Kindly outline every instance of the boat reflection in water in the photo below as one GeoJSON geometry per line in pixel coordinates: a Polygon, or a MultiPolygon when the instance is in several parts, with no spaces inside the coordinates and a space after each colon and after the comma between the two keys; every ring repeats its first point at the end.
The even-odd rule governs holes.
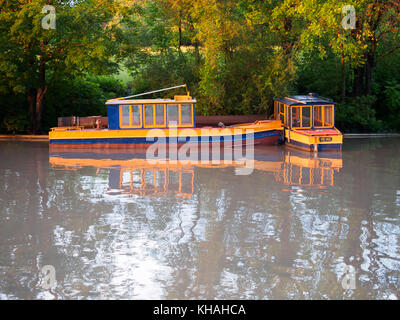
{"type": "Polygon", "coordinates": [[[314,186],[323,188],[327,186],[334,186],[334,173],[339,171],[342,166],[342,162],[341,153],[335,153],[327,154],[325,158],[321,153],[318,158],[309,153],[298,152],[291,150],[286,150],[282,164],[282,170],[275,176],[277,181],[280,181],[288,185],[314,186]]]}
{"type": "MultiPolygon", "coordinates": [[[[211,154],[209,160],[204,160],[183,162],[169,159],[158,161],[146,160],[146,153],[134,153],[124,150],[109,150],[102,152],[97,150],[73,149],[65,149],[50,153],[49,161],[52,166],[75,170],[81,168],[89,166],[109,170],[107,195],[124,195],[135,194],[143,196],[155,196],[169,194],[173,194],[178,198],[188,198],[194,193],[196,168],[243,168],[245,164],[244,160],[224,160],[224,154],[219,155],[219,160],[215,161],[215,155],[211,154]]],[[[276,182],[291,186],[300,186],[319,189],[323,189],[334,185],[334,174],[342,168],[342,160],[341,153],[319,153],[318,155],[300,151],[276,147],[265,148],[255,149],[254,160],[250,162],[254,169],[250,174],[256,174],[260,172],[266,172],[272,174],[276,182]]],[[[249,167],[249,161],[245,163],[249,167]]]]}

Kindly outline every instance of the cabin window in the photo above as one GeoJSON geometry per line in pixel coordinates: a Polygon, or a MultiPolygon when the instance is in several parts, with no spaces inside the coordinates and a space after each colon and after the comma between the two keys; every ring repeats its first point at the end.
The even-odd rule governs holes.
{"type": "Polygon", "coordinates": [[[179,120],[178,115],[178,105],[176,104],[169,104],[168,107],[168,124],[174,126],[178,125],[179,122],[177,121],[179,120]]]}
{"type": "Polygon", "coordinates": [[[280,114],[280,119],[283,124],[285,120],[285,114],[284,109],[285,111],[284,106],[286,106],[282,103],[279,103],[280,107],[279,106],[280,114]]]}
{"type": "Polygon", "coordinates": [[[311,126],[311,107],[307,106],[308,107],[302,107],[302,113],[301,118],[302,116],[302,121],[301,126],[304,128],[310,128],[311,126]]]}
{"type": "Polygon", "coordinates": [[[331,127],[334,125],[333,116],[333,106],[331,105],[327,105],[325,106],[314,106],[314,127],[321,127],[319,128],[326,127],[331,127]]]}
{"type": "Polygon", "coordinates": [[[333,107],[331,106],[325,106],[325,120],[324,122],[325,126],[329,126],[327,127],[333,126],[333,107]]]}
{"type": "Polygon", "coordinates": [[[313,108],[314,114],[314,127],[323,127],[323,123],[322,106],[314,106],[314,110],[313,108]]]}
{"type": "Polygon", "coordinates": [[[154,126],[154,105],[145,105],[144,108],[144,119],[145,127],[152,126],[154,126]]]}
{"type": "Polygon", "coordinates": [[[292,119],[291,127],[293,128],[297,128],[301,127],[300,111],[300,107],[292,107],[291,114],[291,121],[292,119]]]}
{"type": "Polygon", "coordinates": [[[160,125],[164,126],[165,124],[165,105],[163,104],[156,104],[155,109],[155,111],[156,125],[160,125]]]}
{"type": "Polygon", "coordinates": [[[289,106],[287,105],[285,105],[285,116],[284,123],[287,127],[289,124],[289,118],[288,120],[289,116],[288,118],[289,112],[289,106]]]}
{"type": "Polygon", "coordinates": [[[130,124],[130,106],[126,105],[125,105],[121,107],[122,109],[122,117],[121,122],[122,126],[129,126],[130,124]]]}
{"type": "Polygon", "coordinates": [[[120,126],[123,128],[137,128],[142,126],[141,113],[141,105],[121,105],[120,108],[120,126]]]}
{"type": "Polygon", "coordinates": [[[142,126],[141,125],[141,121],[140,112],[141,106],[139,105],[134,105],[132,106],[131,107],[131,117],[132,121],[131,122],[131,126],[136,127],[142,126]]]}
{"type": "Polygon", "coordinates": [[[192,125],[192,105],[190,104],[181,104],[180,109],[181,115],[180,120],[180,124],[183,125],[192,125]]]}
{"type": "Polygon", "coordinates": [[[145,127],[156,127],[165,126],[165,105],[163,104],[152,104],[150,105],[145,105],[144,108],[144,119],[145,127]]]}

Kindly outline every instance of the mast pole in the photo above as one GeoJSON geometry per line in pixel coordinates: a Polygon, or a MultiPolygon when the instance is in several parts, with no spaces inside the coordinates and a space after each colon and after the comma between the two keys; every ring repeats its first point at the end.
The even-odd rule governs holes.
{"type": "Polygon", "coordinates": [[[137,94],[129,96],[119,98],[111,99],[112,100],[116,100],[132,98],[137,97],[154,93],[161,92],[169,90],[171,90],[184,87],[186,90],[187,95],[189,95],[189,91],[187,89],[187,85],[185,84],[181,85],[180,85],[172,87],[162,89],[148,92],[137,94]]]}

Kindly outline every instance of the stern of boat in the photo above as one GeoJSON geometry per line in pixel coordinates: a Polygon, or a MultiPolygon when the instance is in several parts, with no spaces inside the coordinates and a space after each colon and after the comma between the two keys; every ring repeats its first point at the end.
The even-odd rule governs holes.
{"type": "Polygon", "coordinates": [[[329,152],[340,152],[342,149],[343,140],[343,136],[341,132],[335,128],[330,129],[321,129],[299,130],[285,130],[285,143],[290,146],[295,148],[312,152],[326,151],[329,152]]]}

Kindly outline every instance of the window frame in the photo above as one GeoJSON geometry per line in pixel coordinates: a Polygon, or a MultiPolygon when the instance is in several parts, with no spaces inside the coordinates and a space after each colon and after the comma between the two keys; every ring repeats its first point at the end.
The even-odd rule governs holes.
{"type": "Polygon", "coordinates": [[[274,112],[275,120],[279,120],[279,102],[275,100],[274,103],[274,112]]]}
{"type": "Polygon", "coordinates": [[[193,108],[193,104],[191,103],[179,103],[179,109],[178,107],[179,117],[179,125],[182,127],[193,127],[194,125],[193,120],[194,122],[193,108]],[[186,124],[182,124],[182,105],[188,105],[190,106],[191,116],[191,122],[186,124]]]}
{"type": "Polygon", "coordinates": [[[299,129],[303,128],[301,126],[302,124],[301,119],[302,121],[301,116],[301,106],[295,105],[291,106],[290,107],[290,128],[293,129],[299,129]],[[293,109],[295,108],[299,108],[299,126],[297,127],[293,126],[293,109]]]}
{"type": "Polygon", "coordinates": [[[194,127],[194,110],[193,103],[179,103],[173,102],[175,103],[170,103],[166,104],[166,113],[165,111],[166,119],[166,123],[167,127],[194,127]],[[186,105],[186,104],[190,106],[191,114],[191,122],[187,124],[182,124],[181,119],[181,108],[182,104],[186,105]],[[178,118],[177,125],[173,125],[173,126],[170,125],[169,114],[169,106],[171,105],[177,105],[178,107],[178,118]]]}
{"type": "Polygon", "coordinates": [[[166,104],[164,103],[150,103],[148,104],[144,104],[143,107],[143,127],[146,128],[165,128],[166,126],[166,104]],[[146,106],[152,106],[153,110],[153,124],[151,125],[147,125],[146,122],[146,106]],[[159,105],[163,106],[163,122],[162,124],[158,124],[157,121],[157,112],[156,114],[157,106],[159,106],[159,105]]]}
{"type": "Polygon", "coordinates": [[[155,104],[143,104],[143,127],[146,128],[154,128],[155,126],[155,104]],[[151,106],[153,111],[153,117],[152,115],[153,120],[153,124],[151,125],[147,125],[146,122],[146,107],[149,107],[147,106],[151,106]]]}
{"type": "Polygon", "coordinates": [[[143,124],[143,108],[142,104],[123,104],[119,105],[119,127],[124,129],[128,128],[132,128],[136,129],[138,128],[142,128],[143,124]],[[133,126],[132,123],[132,107],[137,107],[139,108],[140,120],[140,124],[136,126],[133,126]],[[123,107],[125,107],[128,106],[129,108],[129,125],[123,125],[122,118],[122,113],[123,107]]]}
{"type": "Polygon", "coordinates": [[[131,123],[131,106],[129,105],[119,105],[119,124],[120,128],[129,128],[131,123]],[[123,122],[123,111],[124,107],[128,107],[128,125],[125,125],[123,122]]]}
{"type": "Polygon", "coordinates": [[[328,105],[313,105],[313,124],[313,128],[333,128],[335,124],[334,113],[335,106],[334,104],[330,104],[328,105]],[[322,126],[315,126],[314,124],[315,116],[315,112],[314,112],[316,107],[321,107],[322,109],[322,114],[321,112],[322,120],[321,118],[322,126]],[[332,120],[332,124],[328,125],[326,125],[325,120],[325,115],[326,107],[330,107],[332,108],[332,112],[331,116],[332,120]]]}
{"type": "Polygon", "coordinates": [[[180,112],[179,103],[173,102],[175,103],[171,103],[167,104],[167,111],[166,109],[167,117],[167,127],[172,127],[174,128],[179,127],[180,121],[180,112]],[[177,123],[176,125],[170,125],[169,114],[169,109],[170,105],[176,105],[178,107],[177,116],[178,116],[177,123]]]}
{"type": "Polygon", "coordinates": [[[290,106],[290,128],[293,129],[311,129],[313,126],[313,105],[292,105],[294,106],[290,106]],[[303,108],[310,108],[310,123],[307,127],[303,125],[303,108]],[[300,126],[296,127],[293,126],[293,108],[299,108],[299,116],[300,126]]]}
{"type": "Polygon", "coordinates": [[[154,123],[156,127],[167,127],[167,108],[165,103],[155,103],[154,106],[154,123]],[[161,124],[157,124],[157,112],[156,114],[157,107],[158,105],[162,105],[164,110],[163,113],[164,114],[163,119],[163,123],[161,124]]]}
{"type": "Polygon", "coordinates": [[[324,105],[313,105],[313,127],[316,128],[324,128],[324,105]],[[315,123],[315,119],[316,111],[315,113],[316,108],[319,108],[317,107],[321,107],[322,112],[321,113],[321,120],[322,126],[316,126],[315,123]]]}
{"type": "Polygon", "coordinates": [[[287,127],[289,127],[289,110],[290,106],[286,104],[284,104],[284,120],[283,125],[287,127]]]}
{"type": "Polygon", "coordinates": [[[325,105],[324,108],[324,122],[325,128],[329,128],[334,127],[335,123],[334,110],[334,106],[333,104],[331,105],[325,105]],[[325,117],[326,113],[326,109],[327,107],[331,107],[331,122],[332,122],[328,127],[326,124],[325,117]]]}
{"type": "Polygon", "coordinates": [[[305,106],[301,106],[300,116],[301,126],[302,129],[310,129],[312,128],[313,120],[312,114],[313,116],[313,110],[312,105],[303,105],[305,106]],[[310,108],[310,123],[308,127],[303,126],[303,108],[308,108],[306,107],[310,108]]]}
{"type": "Polygon", "coordinates": [[[284,103],[280,102],[278,102],[279,119],[282,123],[283,125],[285,122],[286,116],[285,112],[286,110],[285,106],[286,106],[284,103]],[[283,112],[281,112],[281,108],[283,107],[283,112]],[[283,120],[282,121],[281,116],[283,116],[283,120]]]}

